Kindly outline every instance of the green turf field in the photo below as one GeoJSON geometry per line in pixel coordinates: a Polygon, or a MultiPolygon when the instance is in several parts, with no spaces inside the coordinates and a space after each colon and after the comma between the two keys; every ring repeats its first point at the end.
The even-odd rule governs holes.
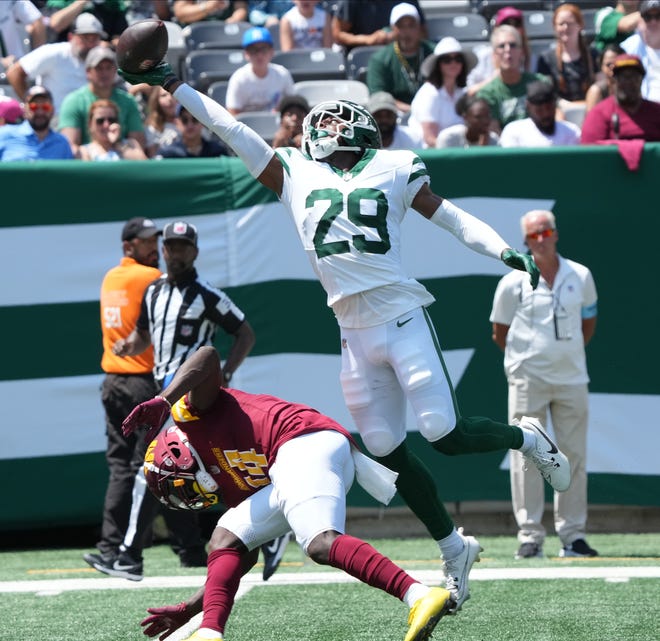
{"type": "MultiPolygon", "coordinates": [[[[561,559],[551,556],[542,560],[512,561],[517,541],[512,537],[482,537],[482,561],[474,566],[471,585],[472,597],[457,616],[443,618],[432,637],[440,641],[658,641],[660,634],[657,621],[660,610],[660,534],[591,535],[588,541],[602,553],[598,559],[561,559]]],[[[87,549],[32,550],[0,552],[0,588],[3,607],[0,641],[19,639],[29,641],[144,641],[139,624],[148,606],[175,603],[192,593],[204,580],[203,569],[181,569],[169,547],[160,544],[145,551],[145,580],[139,583],[106,577],[87,567],[80,557],[87,549]]],[[[385,594],[346,579],[344,574],[310,563],[295,544],[289,545],[280,569],[268,583],[261,582],[259,565],[245,580],[225,634],[227,641],[397,641],[405,636],[407,607],[385,594]]],[[[441,574],[436,546],[427,539],[374,539],[370,542],[420,579],[437,582],[441,574]]],[[[554,554],[560,546],[555,536],[546,540],[546,555],[554,554]]]]}

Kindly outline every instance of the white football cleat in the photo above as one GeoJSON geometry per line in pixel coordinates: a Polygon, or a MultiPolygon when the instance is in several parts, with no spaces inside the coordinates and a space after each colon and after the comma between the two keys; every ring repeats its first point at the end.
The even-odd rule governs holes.
{"type": "Polygon", "coordinates": [[[523,456],[534,464],[543,478],[557,491],[562,492],[567,490],[571,481],[571,475],[570,464],[567,458],[559,449],[543,429],[539,421],[535,418],[523,416],[519,422],[520,426],[533,431],[536,437],[536,445],[523,456]]]}
{"type": "Polygon", "coordinates": [[[453,614],[460,610],[464,602],[470,598],[469,585],[469,573],[474,563],[480,561],[479,554],[483,549],[475,537],[463,535],[463,528],[459,528],[458,533],[464,542],[464,546],[462,552],[452,559],[444,559],[444,567],[446,579],[446,587],[451,593],[455,603],[448,611],[453,614]]]}

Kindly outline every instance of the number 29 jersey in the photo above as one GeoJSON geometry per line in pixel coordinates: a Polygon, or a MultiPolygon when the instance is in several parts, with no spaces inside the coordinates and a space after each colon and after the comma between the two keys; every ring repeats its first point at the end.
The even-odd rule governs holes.
{"type": "Polygon", "coordinates": [[[410,308],[432,303],[434,299],[421,284],[404,274],[401,258],[401,222],[422,185],[431,182],[425,165],[415,153],[407,150],[390,151],[369,149],[350,171],[343,172],[327,163],[312,160],[294,147],[275,150],[284,168],[284,180],[280,199],[292,217],[304,249],[327,295],[327,301],[343,327],[372,325],[389,319],[370,312],[376,307],[362,301],[362,295],[382,287],[394,286],[385,298],[392,318],[410,308]],[[400,292],[406,301],[404,310],[393,300],[400,292]],[[368,319],[358,318],[366,313],[368,319]]]}

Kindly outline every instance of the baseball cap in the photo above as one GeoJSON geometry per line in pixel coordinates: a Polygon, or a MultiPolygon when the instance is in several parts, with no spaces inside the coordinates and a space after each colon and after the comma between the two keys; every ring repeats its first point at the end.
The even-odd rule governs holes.
{"type": "Polygon", "coordinates": [[[116,55],[110,47],[100,45],[91,49],[88,53],[85,59],[85,65],[86,69],[94,68],[104,60],[109,60],[117,67],[117,62],[116,55]]]}
{"type": "Polygon", "coordinates": [[[292,107],[296,106],[302,109],[305,113],[309,113],[310,109],[309,103],[302,95],[292,94],[283,96],[279,103],[277,108],[280,114],[283,115],[285,111],[292,107]]]}
{"type": "Polygon", "coordinates": [[[367,104],[367,108],[370,113],[373,114],[378,111],[385,110],[390,111],[398,115],[398,112],[395,100],[391,94],[382,90],[371,95],[367,104]]]}
{"type": "Polygon", "coordinates": [[[643,16],[647,13],[652,10],[660,10],[660,0],[645,0],[641,2],[639,9],[641,15],[643,16]]]}
{"type": "Polygon", "coordinates": [[[440,57],[452,53],[461,53],[465,62],[465,70],[467,74],[477,65],[477,56],[468,48],[463,48],[460,42],[454,37],[449,36],[441,39],[435,47],[433,54],[427,56],[422,63],[421,68],[422,75],[427,78],[432,74],[440,57]]]}
{"type": "Polygon", "coordinates": [[[243,49],[249,46],[262,43],[266,43],[273,47],[273,40],[269,30],[263,27],[254,27],[245,31],[243,35],[242,42],[243,49]]]}
{"type": "Polygon", "coordinates": [[[160,232],[152,220],[144,217],[134,217],[125,223],[121,236],[122,241],[127,241],[136,238],[145,239],[162,233],[160,232]]]}
{"type": "Polygon", "coordinates": [[[529,102],[536,105],[549,103],[556,100],[557,96],[553,86],[550,82],[540,81],[535,81],[528,84],[526,90],[526,97],[529,102]]]}
{"type": "Polygon", "coordinates": [[[9,99],[0,101],[0,118],[4,119],[6,124],[17,124],[21,122],[23,118],[23,109],[20,103],[16,99],[9,99]]]}
{"type": "Polygon", "coordinates": [[[402,18],[407,16],[415,18],[420,23],[420,16],[419,12],[415,6],[409,3],[404,2],[396,5],[392,8],[390,16],[390,26],[394,26],[402,18]]]}
{"type": "Polygon", "coordinates": [[[196,246],[198,238],[197,230],[194,225],[181,221],[176,221],[165,226],[163,233],[163,241],[165,242],[169,240],[185,240],[196,246]]]}
{"type": "Polygon", "coordinates": [[[91,13],[82,13],[75,19],[74,26],[72,33],[77,35],[92,34],[96,34],[103,38],[107,38],[107,34],[103,29],[101,22],[91,13]]]}
{"type": "Polygon", "coordinates": [[[508,19],[512,19],[523,20],[523,15],[522,11],[514,7],[510,6],[502,7],[495,15],[494,20],[494,26],[498,26],[508,19]]]}
{"type": "Polygon", "coordinates": [[[44,96],[52,102],[52,95],[50,91],[46,88],[42,86],[38,85],[34,85],[28,89],[25,95],[24,99],[26,103],[38,96],[44,96]]]}
{"type": "Polygon", "coordinates": [[[613,72],[616,76],[617,71],[624,69],[633,69],[639,72],[643,77],[645,74],[645,69],[641,60],[638,56],[630,54],[619,54],[614,61],[613,72]]]}

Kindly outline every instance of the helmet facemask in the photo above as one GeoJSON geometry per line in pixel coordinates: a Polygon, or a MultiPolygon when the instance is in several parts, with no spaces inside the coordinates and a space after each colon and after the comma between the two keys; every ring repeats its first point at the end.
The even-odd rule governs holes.
{"type": "Polygon", "coordinates": [[[359,152],[370,148],[379,149],[382,145],[379,129],[374,119],[366,109],[356,103],[346,100],[322,102],[316,105],[304,119],[303,126],[302,149],[315,160],[321,160],[329,156],[336,151],[350,151],[359,152]],[[320,126],[327,120],[332,120],[331,129],[326,129],[326,125],[320,126]]]}

